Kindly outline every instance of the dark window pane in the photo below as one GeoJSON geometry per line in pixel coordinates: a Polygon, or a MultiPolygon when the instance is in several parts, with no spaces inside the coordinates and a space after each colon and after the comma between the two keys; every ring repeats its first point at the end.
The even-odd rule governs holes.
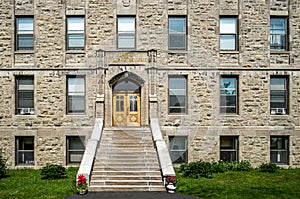
{"type": "Polygon", "coordinates": [[[72,112],[84,112],[85,109],[84,96],[69,96],[68,104],[69,108],[69,111],[72,112]]]}
{"type": "Polygon", "coordinates": [[[288,164],[288,160],[287,151],[271,151],[271,162],[279,164],[288,164]]]}
{"type": "Polygon", "coordinates": [[[79,138],[70,138],[69,141],[69,150],[83,150],[85,148],[83,142],[82,144],[82,140],[79,138]]]}
{"type": "Polygon", "coordinates": [[[172,162],[172,163],[177,164],[186,163],[187,161],[187,152],[185,151],[171,151],[170,154],[172,162]]]}
{"type": "Polygon", "coordinates": [[[186,101],[185,103],[186,97],[184,96],[170,96],[170,107],[174,107],[173,108],[177,106],[181,107],[185,107],[186,101]]]}
{"type": "Polygon", "coordinates": [[[229,162],[237,161],[237,157],[236,153],[237,155],[236,151],[222,151],[220,154],[221,159],[220,157],[220,159],[224,161],[229,162]]]}
{"type": "Polygon", "coordinates": [[[27,164],[34,165],[34,152],[18,152],[17,157],[18,157],[17,159],[17,163],[20,164],[27,164]]]}
{"type": "Polygon", "coordinates": [[[34,165],[34,138],[32,137],[17,137],[16,140],[16,150],[17,148],[16,155],[16,163],[19,164],[27,164],[34,165]]]}
{"type": "Polygon", "coordinates": [[[170,34],[169,37],[169,48],[172,49],[185,49],[186,47],[186,35],[184,34],[170,34]]]}

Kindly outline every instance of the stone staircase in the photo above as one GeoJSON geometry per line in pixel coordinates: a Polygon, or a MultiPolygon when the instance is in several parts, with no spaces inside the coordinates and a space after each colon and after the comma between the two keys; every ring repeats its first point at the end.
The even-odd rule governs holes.
{"type": "Polygon", "coordinates": [[[100,143],[98,147],[93,168],[89,189],[89,191],[165,191],[163,184],[158,160],[156,150],[153,143],[150,128],[140,127],[127,127],[125,128],[108,128],[104,129],[100,143]]]}

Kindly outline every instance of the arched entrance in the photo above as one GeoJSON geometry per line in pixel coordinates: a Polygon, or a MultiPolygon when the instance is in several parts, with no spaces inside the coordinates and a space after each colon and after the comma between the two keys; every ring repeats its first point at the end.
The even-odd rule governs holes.
{"type": "Polygon", "coordinates": [[[113,126],[141,126],[141,82],[135,78],[127,72],[127,73],[121,75],[123,78],[117,78],[115,82],[110,86],[112,86],[113,96],[113,126]]]}

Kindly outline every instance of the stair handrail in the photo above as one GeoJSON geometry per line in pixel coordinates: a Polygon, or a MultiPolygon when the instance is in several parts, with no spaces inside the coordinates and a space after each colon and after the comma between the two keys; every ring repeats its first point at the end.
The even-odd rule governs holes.
{"type": "MultiPolygon", "coordinates": [[[[156,147],[159,160],[161,168],[162,175],[164,184],[166,188],[170,187],[170,183],[169,185],[166,178],[171,177],[176,178],[176,175],[168,149],[165,141],[163,138],[160,128],[159,123],[159,119],[157,118],[150,118],[150,127],[154,142],[156,147]]],[[[175,185],[172,185],[172,189],[174,189],[173,192],[176,188],[175,185]]]]}
{"type": "Polygon", "coordinates": [[[91,178],[91,174],[94,161],[97,149],[98,143],[100,142],[102,133],[103,131],[103,119],[101,118],[97,118],[96,117],[95,122],[91,136],[86,145],[85,151],[82,159],[81,162],[76,178],[76,180],[79,175],[83,175],[86,177],[88,186],[89,186],[91,178]]]}

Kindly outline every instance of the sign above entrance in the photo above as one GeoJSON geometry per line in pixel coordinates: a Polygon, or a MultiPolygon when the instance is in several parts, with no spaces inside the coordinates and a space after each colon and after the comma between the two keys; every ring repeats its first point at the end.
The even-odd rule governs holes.
{"type": "Polygon", "coordinates": [[[156,61],[156,50],[142,51],[109,51],[99,50],[98,53],[102,53],[98,56],[102,57],[106,66],[115,65],[147,65],[156,61]]]}
{"type": "Polygon", "coordinates": [[[107,54],[106,59],[106,63],[110,65],[113,64],[127,64],[138,65],[142,64],[144,65],[148,63],[148,57],[147,53],[143,53],[131,52],[125,53],[113,52],[115,53],[111,53],[107,54]]]}

